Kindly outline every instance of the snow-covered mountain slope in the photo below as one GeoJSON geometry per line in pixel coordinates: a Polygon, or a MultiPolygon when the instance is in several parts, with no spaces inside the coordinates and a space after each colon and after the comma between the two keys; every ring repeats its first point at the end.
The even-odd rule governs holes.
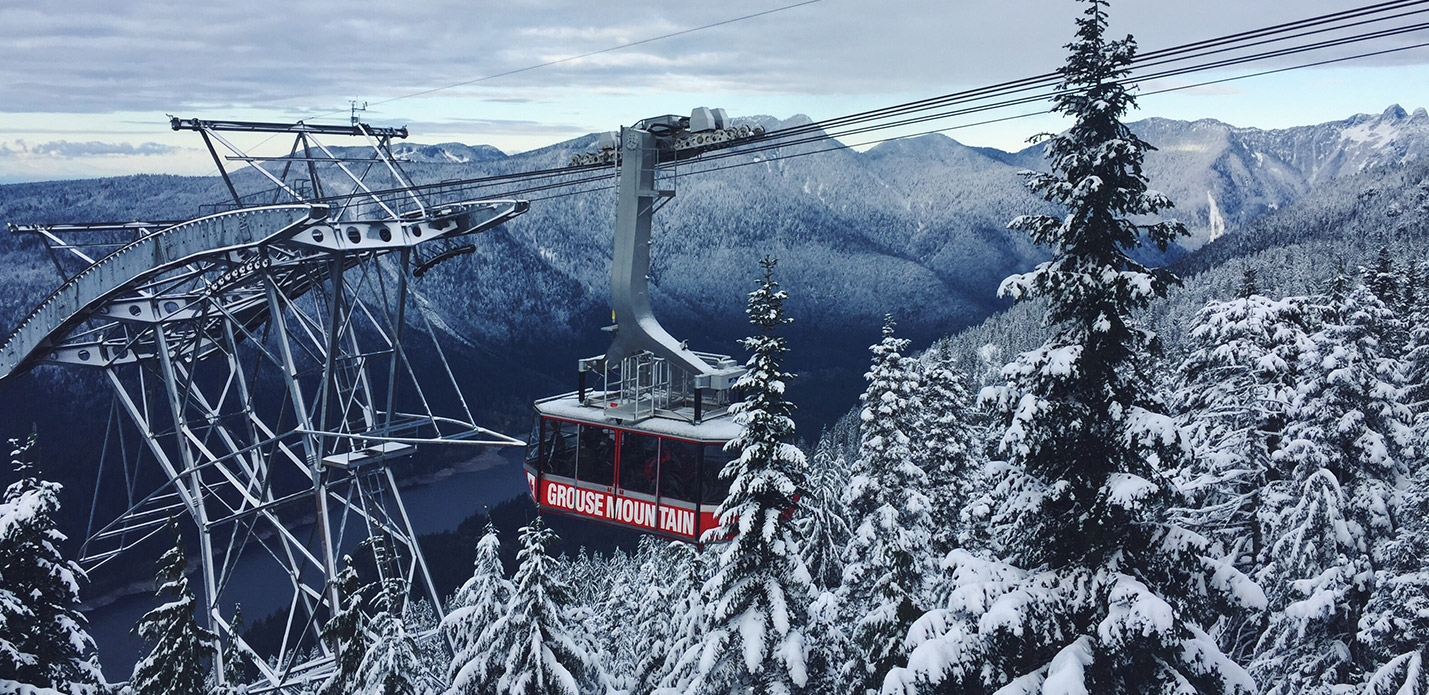
{"type": "MultiPolygon", "coordinates": [[[[1292,203],[1319,185],[1378,166],[1409,162],[1429,156],[1429,114],[1421,107],[1410,113],[1396,104],[1377,115],[1362,114],[1340,121],[1275,130],[1238,127],[1208,118],[1191,122],[1154,118],[1130,124],[1134,131],[1157,148],[1146,160],[1146,172],[1154,186],[1178,204],[1173,214],[1189,225],[1193,236],[1182,245],[1194,249],[1226,231],[1238,229],[1262,215],[1292,203]]],[[[1032,168],[1041,166],[1041,147],[1033,146],[1016,154],[1010,161],[1032,168]]]]}
{"type": "MultiPolygon", "coordinates": [[[[1150,326],[1163,338],[1165,348],[1172,356],[1185,352],[1195,315],[1209,300],[1223,300],[1238,293],[1247,271],[1254,271],[1259,292],[1269,298],[1325,293],[1333,276],[1342,269],[1353,275],[1373,263],[1381,248],[1387,248],[1396,264],[1429,263],[1429,157],[1402,164],[1389,164],[1324,182],[1314,188],[1312,194],[1264,216],[1179,260],[1172,268],[1183,280],[1147,317],[1150,326]]],[[[1047,336],[1042,324],[1043,308],[1033,303],[1016,306],[948,339],[971,373],[990,382],[1004,359],[1040,344],[1047,336]],[[983,365],[977,354],[991,343],[998,357],[983,365]]]]}
{"type": "Polygon", "coordinates": [[[482,163],[500,160],[508,157],[505,153],[491,145],[477,145],[473,146],[455,142],[427,145],[405,142],[393,143],[391,148],[394,156],[401,161],[408,162],[464,164],[469,163],[482,163]]]}
{"type": "Polygon", "coordinates": [[[1276,131],[1245,131],[1241,136],[1251,148],[1260,147],[1298,169],[1312,183],[1356,173],[1377,165],[1408,162],[1429,155],[1429,113],[1422,107],[1409,114],[1398,105],[1393,105],[1377,116],[1361,114],[1342,121],[1276,131]]]}
{"type": "MultiPolygon", "coordinates": [[[[1025,191],[1018,172],[1041,164],[1039,147],[1012,153],[964,146],[940,134],[884,143],[865,152],[840,150],[800,157],[826,144],[800,145],[718,161],[722,170],[694,176],[700,162],[680,166],[677,197],[656,218],[652,289],[656,311],[675,334],[707,349],[737,351],[734,339],[746,329],[742,309],[760,255],[777,255],[799,339],[811,348],[809,369],[821,369],[871,342],[886,311],[899,315],[902,333],[922,342],[980,321],[1002,306],[994,293],[1003,276],[1028,268],[1043,256],[1005,224],[1019,213],[1054,212],[1025,191]]],[[[493,355],[524,355],[522,362],[546,364],[529,356],[535,345],[564,373],[565,354],[598,352],[609,317],[607,300],[613,194],[607,189],[586,194],[551,198],[556,191],[531,193],[532,211],[504,228],[476,239],[475,255],[439,266],[414,285],[463,343],[493,355]]],[[[1294,204],[1319,189],[1377,165],[1415,159],[1429,151],[1429,117],[1394,107],[1379,115],[1284,130],[1240,129],[1217,121],[1144,120],[1132,126],[1158,149],[1145,162],[1153,186],[1168,193],[1200,242],[1217,233],[1229,240],[1268,213],[1294,204]]],[[[0,220],[16,222],[185,217],[198,214],[201,203],[222,201],[226,191],[218,178],[136,177],[0,186],[0,220]]],[[[594,134],[508,157],[485,146],[397,144],[408,172],[419,184],[559,167],[573,154],[593,147],[594,134]]],[[[0,302],[0,329],[10,326],[56,281],[42,250],[34,239],[2,238],[0,260],[8,269],[0,302]]],[[[809,122],[762,117],[757,120],[771,130],[809,122]]],[[[241,188],[263,183],[250,171],[235,178],[241,188]]],[[[482,189],[459,195],[500,195],[500,190],[482,189]]]]}

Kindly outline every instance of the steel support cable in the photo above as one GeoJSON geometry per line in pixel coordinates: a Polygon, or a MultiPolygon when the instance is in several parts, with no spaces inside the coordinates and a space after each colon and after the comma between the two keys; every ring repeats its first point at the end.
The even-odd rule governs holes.
{"type": "MultiPolygon", "coordinates": [[[[778,142],[748,145],[702,158],[700,162],[706,162],[831,139],[920,123],[1047,100],[1067,92],[1060,90],[953,110],[913,117],[894,122],[841,131],[818,134],[790,142],[778,142]]],[[[1118,81],[1126,84],[1173,77],[1210,70],[1232,67],[1243,64],[1341,46],[1429,29],[1429,22],[1416,24],[1320,42],[1179,68],[1143,75],[1133,75],[1118,81]]],[[[1159,93],[1164,90],[1149,93],[1159,93]]]]}
{"type": "MultiPolygon", "coordinates": [[[[413,187],[427,190],[439,190],[440,193],[451,194],[487,189],[513,183],[533,182],[572,176],[598,169],[609,169],[608,165],[597,164],[551,170],[546,170],[538,175],[498,175],[467,180],[449,181],[438,184],[425,184],[413,187]]],[[[604,172],[592,177],[587,177],[554,185],[576,185],[591,181],[612,178],[614,173],[604,172]]],[[[343,194],[327,198],[322,202],[334,202],[358,196],[360,194],[343,194]]],[[[395,188],[375,191],[379,196],[407,190],[395,188]]],[[[502,195],[509,194],[503,190],[502,195]]]]}
{"type": "MultiPolygon", "coordinates": [[[[815,135],[791,142],[768,143],[735,148],[702,158],[699,162],[704,163],[818,142],[936,120],[1048,100],[1061,92],[1056,91],[917,117],[893,123],[872,125],[850,130],[815,135]]],[[[1160,72],[1152,75],[1128,77],[1120,81],[1127,83],[1150,79],[1161,79],[1290,55],[1416,31],[1429,27],[1429,23],[1285,49],[1160,72]]],[[[839,144],[819,150],[767,158],[727,166],[685,171],[685,176],[814,154],[829,152],[969,127],[1045,114],[1051,111],[1045,109],[1019,115],[863,142],[852,145],[839,144]]],[[[1425,45],[1416,45],[1265,71],[1247,75],[1158,90],[1145,95],[1158,94],[1228,81],[1395,52],[1425,45]]],[[[502,191],[501,195],[508,196],[538,192],[611,178],[613,173],[571,182],[561,182],[538,186],[502,191]]],[[[545,200],[608,189],[604,187],[539,198],[545,200]]],[[[672,163],[660,167],[669,169],[672,163]]]]}
{"type": "MultiPolygon", "coordinates": [[[[561,167],[505,174],[501,174],[429,184],[414,185],[408,188],[397,188],[374,190],[375,195],[385,195],[399,193],[411,189],[440,191],[448,187],[464,187],[468,184],[495,182],[518,181],[523,179],[562,176],[605,167],[600,164],[572,167],[561,167]]],[[[315,198],[319,202],[331,202],[352,197],[360,194],[342,194],[315,198]]]]}
{"type": "MultiPolygon", "coordinates": [[[[839,143],[827,148],[806,151],[726,165],[686,171],[681,175],[688,176],[772,162],[893,141],[915,137],[1013,120],[1051,113],[1050,109],[1041,110],[914,133],[850,144],[839,143]]],[[[1429,41],[1418,44],[1289,66],[1247,74],[1177,86],[1147,92],[1140,96],[1150,96],[1312,67],[1389,54],[1420,48],[1429,47],[1429,41]]],[[[614,187],[608,186],[600,188],[576,191],[531,199],[535,201],[555,199],[601,190],[608,190],[614,187]]]]}
{"type": "MultiPolygon", "coordinates": [[[[984,105],[976,108],[962,109],[835,133],[827,133],[809,124],[768,134],[757,141],[766,144],[735,146],[730,152],[703,157],[704,162],[726,157],[820,141],[831,138],[857,134],[1009,106],[1045,100],[1057,93],[1043,91],[1031,96],[984,105]],[[806,133],[819,133],[794,142],[768,142],[806,133]]],[[[1057,72],[965,91],[878,110],[818,122],[822,125],[844,120],[843,126],[887,118],[894,114],[871,116],[865,114],[898,110],[901,114],[936,106],[915,106],[920,104],[951,105],[1053,86],[1061,79],[1057,72]]],[[[561,177],[595,169],[606,168],[603,163],[489,176],[412,187],[427,190],[439,190],[444,193],[469,192],[502,186],[507,183],[561,177]]],[[[502,195],[513,195],[525,192],[546,190],[564,185],[578,185],[595,180],[609,178],[612,173],[596,177],[527,188],[502,191],[502,195]]],[[[334,202],[358,196],[354,193],[325,197],[321,201],[334,202]]],[[[378,195],[399,193],[406,189],[393,189],[373,191],[378,195]]]]}
{"type": "MultiPolygon", "coordinates": [[[[1133,64],[1133,68],[1182,60],[1283,40],[1397,18],[1429,10],[1421,10],[1365,20],[1242,45],[1233,45],[1238,41],[1284,33],[1426,4],[1429,0],[1391,0],[1363,7],[1268,26],[1145,53],[1133,64]],[[1222,47],[1194,55],[1180,55],[1209,47],[1222,47]]],[[[1060,80],[1059,73],[1054,72],[1021,79],[815,122],[769,134],[762,139],[786,138],[830,128],[877,120],[907,113],[1050,86],[1060,80]]],[[[452,191],[474,190],[488,186],[473,187],[466,184],[488,182],[493,186],[517,180],[568,175],[586,168],[597,168],[603,165],[596,164],[585,167],[552,169],[390,189],[373,193],[382,194],[448,189],[452,191]]],[[[357,194],[324,197],[318,200],[333,201],[354,198],[357,194]]],[[[934,119],[925,118],[899,123],[905,125],[934,119]]],[[[1025,102],[1019,100],[1001,104],[1005,106],[1025,102]]],[[[964,115],[966,111],[960,110],[949,115],[964,115]]],[[[849,134],[856,134],[869,131],[860,130],[849,134]]]]}
{"type": "Polygon", "coordinates": [[[1150,59],[1159,58],[1189,48],[1198,47],[1247,38],[1255,38],[1288,29],[1302,28],[1345,19],[1351,19],[1373,14],[1426,4],[1429,0],[1390,0],[1364,6],[1244,31],[1164,49],[1159,49],[1142,54],[1141,58],[1150,59]]]}
{"type": "MultiPolygon", "coordinates": [[[[1324,25],[1373,14],[1428,4],[1429,0],[1395,0],[1357,9],[1245,31],[1149,52],[1136,57],[1130,67],[1137,69],[1242,49],[1277,41],[1281,41],[1393,19],[1429,11],[1425,9],[1331,26],[1324,25]],[[1276,37],[1248,43],[1239,43],[1251,39],[1261,39],[1267,36],[1276,37]]],[[[854,114],[809,123],[769,134],[766,138],[787,137],[868,120],[878,120],[914,111],[1034,89],[1059,83],[1061,79],[1059,71],[1035,76],[854,114]]]]}
{"type": "MultiPolygon", "coordinates": [[[[734,145],[731,152],[704,157],[703,161],[823,140],[827,138],[861,134],[885,128],[898,127],[988,110],[1040,101],[1054,96],[1057,92],[1040,92],[1033,96],[1003,101],[978,107],[938,113],[857,129],[817,135],[793,142],[767,143],[768,140],[818,132],[828,125],[849,125],[891,117],[893,109],[903,113],[929,108],[920,104],[948,105],[1018,93],[1052,85],[1061,80],[1057,72],[1037,76],[866,112],[774,132],[760,139],[767,142],[764,146],[734,145]]],[[[1152,67],[1332,31],[1428,12],[1429,8],[1347,24],[1318,28],[1250,43],[1226,46],[1230,38],[1220,37],[1144,54],[1132,67],[1152,67]]],[[[1131,80],[1148,80],[1239,64],[1419,30],[1425,25],[1414,25],[1273,51],[1147,75],[1134,75],[1131,80]]],[[[1260,38],[1274,31],[1296,31],[1312,25],[1324,25],[1328,20],[1314,18],[1235,34],[1231,37],[1260,38]]],[[[1383,11],[1428,4],[1429,0],[1401,0],[1397,2],[1381,3],[1383,11]]],[[[1362,8],[1326,16],[1339,19],[1366,15],[1372,10],[1362,8]]],[[[498,186],[502,177],[489,177],[498,186]]]]}
{"type": "MultiPolygon", "coordinates": [[[[823,149],[806,151],[684,172],[681,176],[690,176],[825,153],[927,135],[1047,114],[1053,112],[1049,109],[925,131],[851,144],[840,143],[823,149]]],[[[1302,69],[1391,54],[1421,48],[1429,48],[1429,40],[1421,43],[1301,64],[1184,85],[1180,85],[1147,92],[1140,96],[1151,96],[1302,69]]],[[[539,200],[564,197],[590,191],[576,191],[571,193],[534,199],[539,200]]]]}
{"type": "MultiPolygon", "coordinates": [[[[834,133],[823,133],[792,142],[769,142],[775,140],[816,132],[825,127],[871,122],[915,111],[1009,95],[1051,86],[1060,80],[1059,72],[1041,75],[821,121],[774,132],[759,139],[763,145],[733,143],[729,152],[702,157],[702,161],[713,161],[727,157],[924,122],[1038,101],[1055,96],[1056,92],[1041,91],[1034,96],[1026,97],[834,133]]],[[[1301,31],[1307,27],[1420,5],[1429,4],[1429,0],[1398,0],[1357,9],[1237,33],[1150,52],[1133,62],[1133,68],[1156,66],[1286,40],[1422,13],[1426,9],[1326,28],[1301,31]],[[1282,37],[1226,47],[1231,41],[1296,31],[1282,37]]],[[[1197,71],[1228,67],[1244,63],[1406,33],[1424,28],[1423,24],[1378,31],[1176,69],[1150,75],[1133,75],[1128,81],[1159,79],[1197,71]]],[[[414,186],[418,189],[444,189],[447,193],[494,188],[512,182],[562,177],[606,167],[600,163],[578,167],[565,167],[414,186]]],[[[611,176],[607,175],[508,191],[512,194],[530,190],[539,191],[566,185],[579,185],[611,176]]],[[[323,199],[333,201],[356,196],[348,194],[323,199]]],[[[406,189],[390,189],[376,194],[399,193],[406,189]]]]}
{"type": "MultiPolygon", "coordinates": [[[[964,103],[1054,86],[1061,81],[1058,73],[1048,73],[1038,77],[950,94],[919,102],[888,107],[875,116],[868,117],[858,114],[809,123],[767,134],[765,140],[793,137],[841,126],[882,119],[959,103],[964,103]]],[[[1209,40],[1145,54],[1134,60],[1130,69],[1134,70],[1219,54],[1280,41],[1298,39],[1327,31],[1339,31],[1366,24],[1395,19],[1425,12],[1429,9],[1421,9],[1384,17],[1316,29],[1312,29],[1256,41],[1226,45],[1229,41],[1209,40]]],[[[1427,0],[1413,0],[1413,4],[1422,4],[1427,0]]],[[[1265,31],[1258,31],[1255,37],[1265,36],[1265,31]]],[[[1281,31],[1299,30],[1299,26],[1281,31]]]]}
{"type": "MultiPolygon", "coordinates": [[[[814,3],[820,0],[806,1],[671,33],[517,69],[416,92],[375,102],[372,105],[381,105],[524,72],[679,36],[791,9],[814,3]]],[[[1408,6],[1420,4],[1429,0],[1390,0],[1366,6],[1268,26],[1148,53],[1143,57],[1150,58],[1202,45],[1260,35],[1286,28],[1292,28],[1341,19],[1361,16],[1408,6]]],[[[320,117],[342,113],[342,111],[330,111],[309,118],[320,117]]],[[[1044,75],[1013,82],[1019,82],[1048,77],[1044,75]]],[[[875,113],[884,109],[877,109],[864,114],[875,113]]]]}

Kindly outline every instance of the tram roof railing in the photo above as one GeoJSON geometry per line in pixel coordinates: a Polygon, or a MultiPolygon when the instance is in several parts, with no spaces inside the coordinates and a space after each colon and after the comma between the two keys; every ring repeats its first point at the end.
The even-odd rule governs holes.
{"type": "Polygon", "coordinates": [[[727,410],[723,408],[706,413],[703,420],[697,424],[684,414],[665,410],[657,411],[655,415],[637,419],[619,417],[623,414],[620,410],[580,402],[576,391],[549,397],[534,402],[537,412],[543,417],[550,417],[604,427],[612,427],[627,430],[636,430],[652,434],[704,442],[721,442],[733,439],[741,433],[742,427],[734,422],[727,410]]]}

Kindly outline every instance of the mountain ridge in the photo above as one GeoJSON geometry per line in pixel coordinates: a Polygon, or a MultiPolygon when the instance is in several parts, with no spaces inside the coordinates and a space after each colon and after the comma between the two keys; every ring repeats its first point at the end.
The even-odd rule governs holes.
{"type": "MultiPolygon", "coordinates": [[[[735,157],[719,165],[737,167],[690,177],[699,164],[681,165],[677,196],[656,219],[651,292],[656,311],[672,332],[705,349],[734,353],[744,326],[742,308],[758,257],[776,254],[799,335],[816,347],[804,369],[827,370],[871,341],[885,312],[901,312],[903,331],[922,343],[976,323],[1006,305],[994,295],[1000,280],[1045,258],[1045,253],[1005,227],[1017,214],[1057,211],[1025,190],[1019,172],[1042,165],[1040,145],[1011,153],[965,145],[944,134],[888,141],[862,152],[842,148],[808,157],[828,144],[815,142],[735,157]]],[[[566,358],[598,351],[604,338],[613,193],[600,191],[546,200],[535,192],[531,212],[498,230],[474,239],[475,253],[465,260],[441,264],[414,285],[453,334],[482,354],[531,356],[538,366],[519,370],[532,384],[565,385],[566,358]]],[[[1394,106],[1381,113],[1275,131],[1240,128],[1213,119],[1137,121],[1130,126],[1159,149],[1145,163],[1153,186],[1171,196],[1195,236],[1168,256],[1145,252],[1147,262],[1164,263],[1302,198],[1327,181],[1429,153],[1429,117],[1394,106]]],[[[0,186],[0,220],[20,222],[185,218],[227,195],[218,178],[123,177],[0,186]]],[[[594,146],[595,133],[509,156],[493,148],[456,144],[399,143],[407,173],[418,183],[473,178],[565,166],[571,155],[594,146]]],[[[8,236],[0,240],[0,259],[13,270],[0,300],[0,324],[7,329],[57,282],[38,240],[8,236]]],[[[741,119],[773,130],[810,123],[806,115],[781,120],[764,115],[741,119]]],[[[242,193],[263,183],[252,171],[233,176],[242,193]]]]}

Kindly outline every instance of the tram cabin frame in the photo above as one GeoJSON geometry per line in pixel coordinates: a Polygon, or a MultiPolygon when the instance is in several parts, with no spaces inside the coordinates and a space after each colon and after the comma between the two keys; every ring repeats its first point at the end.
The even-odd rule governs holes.
{"type": "Polygon", "coordinates": [[[551,512],[700,544],[703,532],[718,525],[714,514],[728,493],[729,482],[719,478],[720,471],[737,453],[725,452],[724,445],[741,431],[726,413],[695,423],[681,418],[654,416],[635,421],[608,417],[604,400],[582,399],[574,392],[535,402],[536,415],[524,465],[530,493],[542,512],[551,512]]]}

